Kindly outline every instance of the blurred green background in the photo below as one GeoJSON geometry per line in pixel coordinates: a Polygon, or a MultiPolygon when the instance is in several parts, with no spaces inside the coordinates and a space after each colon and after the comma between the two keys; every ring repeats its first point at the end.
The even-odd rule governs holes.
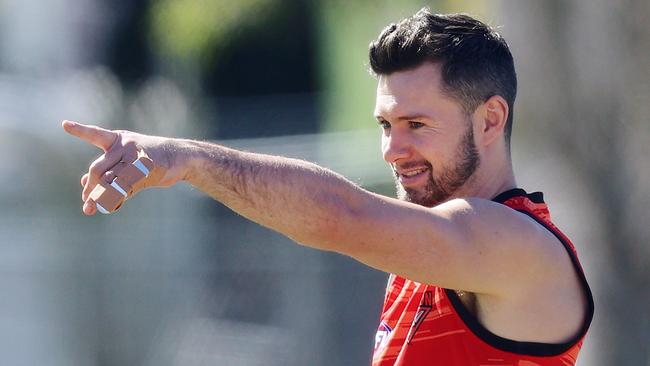
{"type": "Polygon", "coordinates": [[[299,157],[330,167],[372,191],[393,195],[392,179],[380,156],[379,131],[372,115],[375,81],[367,72],[367,46],[383,27],[428,5],[435,12],[466,11],[497,27],[512,47],[519,79],[512,153],[520,187],[545,192],[557,225],[575,241],[596,297],[596,315],[578,365],[650,365],[650,213],[650,25],[650,3],[644,0],[504,1],[452,1],[150,0],[66,0],[38,1],[0,0],[0,364],[15,365],[368,365],[387,276],[346,258],[293,245],[289,240],[245,220],[187,186],[141,193],[115,215],[86,217],[81,214],[79,177],[99,152],[64,134],[59,121],[66,119],[153,134],[215,140],[247,150],[299,157]]]}

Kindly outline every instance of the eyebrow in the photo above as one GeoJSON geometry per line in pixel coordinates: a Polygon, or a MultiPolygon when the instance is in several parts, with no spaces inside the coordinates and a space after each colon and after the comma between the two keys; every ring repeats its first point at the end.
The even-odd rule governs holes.
{"type": "MultiPolygon", "coordinates": [[[[408,121],[415,120],[427,119],[431,119],[430,117],[422,114],[415,114],[413,115],[401,116],[396,119],[399,120],[404,120],[408,121]]],[[[387,120],[380,115],[375,115],[375,118],[379,121],[384,121],[387,120]]]]}

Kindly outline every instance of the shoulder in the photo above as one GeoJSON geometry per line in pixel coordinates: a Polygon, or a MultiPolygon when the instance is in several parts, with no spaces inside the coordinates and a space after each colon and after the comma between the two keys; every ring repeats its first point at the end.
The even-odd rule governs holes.
{"type": "Polygon", "coordinates": [[[436,212],[452,221],[463,233],[465,243],[470,243],[473,250],[481,253],[473,259],[493,264],[491,270],[501,270],[505,275],[495,291],[505,291],[509,293],[518,288],[527,289],[534,283],[541,280],[547,281],[560,280],[573,272],[573,267],[569,256],[563,245],[554,234],[531,217],[503,204],[480,198],[457,198],[431,208],[436,212]]]}
{"type": "Polygon", "coordinates": [[[554,235],[530,216],[516,210],[503,204],[480,198],[458,198],[446,202],[432,208],[438,215],[446,217],[463,226],[468,233],[482,236],[485,240],[494,239],[500,239],[506,242],[514,241],[523,246],[533,246],[555,239],[554,235]]]}

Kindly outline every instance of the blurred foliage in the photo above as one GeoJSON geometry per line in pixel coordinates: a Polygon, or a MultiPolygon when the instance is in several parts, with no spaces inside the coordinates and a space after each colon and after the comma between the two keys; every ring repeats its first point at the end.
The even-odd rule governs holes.
{"type": "MultiPolygon", "coordinates": [[[[234,29],[228,36],[228,41],[214,49],[215,55],[208,58],[214,62],[202,68],[201,82],[205,91],[209,94],[221,96],[235,96],[295,94],[311,93],[318,90],[317,79],[316,51],[319,45],[316,41],[313,6],[309,0],[277,0],[273,10],[256,15],[257,20],[245,27],[234,29]]],[[[286,133],[295,133],[287,129],[286,133]]]]}
{"type": "Polygon", "coordinates": [[[152,4],[148,13],[152,46],[157,54],[159,70],[167,74],[176,74],[177,82],[198,86],[201,92],[214,96],[241,96],[312,92],[317,90],[315,57],[317,45],[315,41],[314,11],[311,0],[247,0],[239,2],[213,1],[174,1],[160,0],[152,4]]]}
{"type": "Polygon", "coordinates": [[[218,0],[160,0],[153,3],[150,9],[150,30],[153,41],[154,47],[162,56],[196,63],[211,62],[210,55],[214,55],[214,49],[228,42],[228,36],[236,29],[244,28],[256,22],[277,7],[278,0],[240,0],[236,1],[218,0]]]}

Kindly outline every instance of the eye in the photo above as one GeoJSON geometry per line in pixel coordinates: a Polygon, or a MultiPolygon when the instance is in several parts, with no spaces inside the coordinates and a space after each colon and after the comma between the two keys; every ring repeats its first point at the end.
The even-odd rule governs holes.
{"type": "Polygon", "coordinates": [[[384,120],[379,120],[378,123],[382,129],[386,130],[390,129],[391,126],[389,122],[384,120]]]}
{"type": "Polygon", "coordinates": [[[424,124],[420,122],[413,121],[409,121],[409,127],[412,129],[417,129],[425,126],[424,125],[424,124]]]}

